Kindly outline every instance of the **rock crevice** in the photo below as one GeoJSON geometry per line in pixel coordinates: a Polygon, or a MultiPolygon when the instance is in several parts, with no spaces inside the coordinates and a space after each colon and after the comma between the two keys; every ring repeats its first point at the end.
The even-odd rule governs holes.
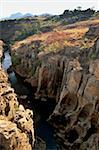
{"type": "MultiPolygon", "coordinates": [[[[33,118],[33,113],[31,110],[27,109],[25,110],[23,106],[18,103],[17,97],[13,90],[8,82],[8,76],[2,68],[1,65],[1,61],[0,63],[0,149],[5,150],[24,150],[32,150],[34,146],[35,137],[34,136],[33,118]]],[[[0,43],[0,60],[3,54],[3,46],[4,44],[1,40],[0,43]]]]}

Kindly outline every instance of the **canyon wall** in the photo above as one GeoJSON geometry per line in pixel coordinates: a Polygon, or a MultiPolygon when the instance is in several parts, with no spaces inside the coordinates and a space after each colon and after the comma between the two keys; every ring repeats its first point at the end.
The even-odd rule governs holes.
{"type": "MultiPolygon", "coordinates": [[[[34,89],[32,94],[35,94],[35,98],[44,102],[49,98],[53,99],[56,103],[56,106],[52,114],[49,116],[48,121],[52,126],[54,130],[56,140],[59,145],[59,149],[72,150],[99,150],[99,31],[99,16],[91,15],[95,12],[90,13],[91,9],[88,9],[88,14],[82,11],[78,11],[70,12],[68,10],[64,11],[63,15],[58,16],[54,16],[45,19],[43,18],[39,20],[35,19],[27,19],[15,20],[1,21],[0,23],[2,39],[11,45],[11,50],[12,66],[14,71],[23,78],[24,82],[29,82],[34,89]],[[33,29],[38,21],[38,28],[33,29]],[[76,22],[75,25],[71,23],[76,22]],[[80,21],[85,20],[87,21],[80,21]]],[[[8,82],[8,77],[0,65],[0,149],[14,150],[32,150],[34,146],[34,142],[35,140],[34,136],[33,121],[33,113],[28,109],[25,110],[23,106],[18,103],[16,95],[8,82]]],[[[0,60],[2,56],[3,43],[1,40],[0,45],[0,60]]],[[[37,142],[41,140],[39,139],[37,142]]]]}
{"type": "Polygon", "coordinates": [[[14,92],[14,91],[11,87],[8,81],[8,76],[2,68],[1,65],[1,58],[3,54],[3,48],[4,44],[1,40],[0,42],[0,149],[3,150],[32,150],[34,146],[34,142],[35,140],[34,135],[33,118],[33,113],[31,110],[27,109],[25,110],[23,106],[18,103],[17,96],[14,92]]]}
{"type": "MultiPolygon", "coordinates": [[[[48,121],[52,126],[54,130],[54,135],[58,144],[60,148],[58,149],[75,150],[98,150],[99,146],[99,31],[99,16],[91,18],[89,20],[77,22],[73,24],[65,25],[66,21],[64,17],[60,16],[65,21],[59,20],[58,24],[50,22],[46,22],[49,20],[43,20],[42,25],[50,23],[52,28],[54,24],[53,30],[44,33],[42,32],[35,34],[24,39],[25,40],[17,41],[13,40],[13,33],[17,32],[13,30],[11,34],[7,34],[10,36],[10,40],[16,43],[14,43],[11,47],[12,68],[18,75],[22,77],[23,81],[30,83],[33,88],[33,92],[35,100],[38,99],[38,101],[46,101],[51,98],[57,104],[52,114],[49,115],[48,121]]],[[[18,104],[14,106],[18,108],[13,108],[9,109],[10,105],[6,101],[0,113],[4,113],[3,116],[10,118],[8,121],[17,124],[17,129],[22,131],[27,136],[29,141],[27,145],[31,147],[31,135],[27,128],[31,130],[31,126],[26,128],[22,126],[24,123],[24,117],[20,118],[20,108],[23,113],[23,106],[18,104]],[[21,120],[23,121],[22,125],[20,125],[21,120]],[[19,116],[16,117],[17,112],[19,116]],[[12,110],[14,110],[14,114],[12,110]]],[[[27,110],[24,110],[24,114],[26,115],[27,110]]],[[[22,23],[26,26],[26,21],[22,23]]],[[[26,117],[26,122],[29,120],[26,117]]],[[[5,32],[9,28],[6,28],[5,32]]],[[[11,23],[8,21],[9,25],[11,23]]],[[[6,33],[3,38],[5,38],[6,33]]],[[[8,94],[10,92],[5,92],[8,94]]],[[[65,14],[66,16],[67,10],[65,14]]],[[[5,102],[6,98],[4,98],[5,102]]],[[[17,30],[17,28],[14,29],[17,30]]],[[[30,123],[27,124],[30,125],[30,123]]]]}
{"type": "Polygon", "coordinates": [[[61,87],[60,97],[58,102],[53,113],[49,118],[49,122],[51,123],[55,130],[55,136],[59,145],[61,142],[61,149],[72,150],[86,150],[84,149],[91,150],[97,150],[99,147],[99,40],[97,40],[95,46],[93,47],[94,53],[97,52],[97,59],[89,61],[89,64],[85,65],[87,67],[83,68],[85,67],[77,61],[74,60],[69,62],[67,66],[65,66],[61,87]]]}
{"type": "Polygon", "coordinates": [[[54,127],[56,140],[59,144],[61,149],[71,150],[71,149],[75,150],[79,150],[79,149],[83,150],[87,149],[88,150],[92,149],[93,150],[97,150],[97,147],[99,147],[99,40],[98,38],[92,48],[81,49],[78,47],[67,47],[64,49],[55,53],[53,52],[48,53],[44,52],[38,52],[37,50],[39,47],[39,41],[34,43],[37,49],[30,48],[31,44],[24,44],[17,48],[12,50],[12,57],[17,58],[17,62],[14,68],[17,73],[25,79],[24,81],[28,82],[36,89],[35,98],[39,99],[39,98],[43,99],[52,98],[56,101],[57,104],[52,114],[48,119],[49,123],[54,127]]]}

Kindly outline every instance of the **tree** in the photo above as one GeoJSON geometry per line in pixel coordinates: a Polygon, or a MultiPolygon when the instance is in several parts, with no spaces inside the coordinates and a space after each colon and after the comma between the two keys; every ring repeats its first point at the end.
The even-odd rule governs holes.
{"type": "Polygon", "coordinates": [[[82,7],[80,6],[78,6],[77,9],[79,11],[81,11],[82,7]]]}

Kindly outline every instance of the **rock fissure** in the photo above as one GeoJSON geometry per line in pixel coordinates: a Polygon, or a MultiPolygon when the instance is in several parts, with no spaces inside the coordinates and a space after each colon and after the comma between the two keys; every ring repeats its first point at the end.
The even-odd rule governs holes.
{"type": "MultiPolygon", "coordinates": [[[[36,79],[31,78],[31,84],[33,80],[33,83],[38,82],[36,86],[37,86],[37,89],[36,96],[42,99],[43,98],[49,98],[53,97],[57,104],[53,112],[50,116],[48,120],[51,125],[52,125],[55,130],[56,128],[55,134],[56,140],[58,143],[62,143],[63,147],[60,148],[69,147],[66,149],[70,149],[75,148],[73,149],[77,150],[77,147],[82,150],[82,145],[86,145],[91,140],[97,143],[98,135],[98,127],[94,128],[94,125],[92,125],[94,120],[95,119],[96,123],[95,121],[94,123],[96,127],[98,123],[97,116],[99,114],[94,105],[98,105],[97,102],[99,98],[99,86],[98,69],[99,61],[98,56],[96,60],[92,60],[87,63],[87,65],[83,64],[84,62],[80,62],[82,63],[81,65],[79,61],[77,58],[67,59],[67,58],[63,60],[63,56],[59,57],[57,53],[55,55],[49,56],[48,60],[44,62],[44,58],[43,58],[41,66],[39,66],[38,73],[36,75],[34,74],[35,78],[36,79]],[[94,117],[93,121],[90,120],[93,118],[94,113],[94,117]],[[97,111],[97,115],[96,114],[97,111]]],[[[85,57],[85,62],[86,62],[87,57],[86,59],[85,57]]],[[[44,57],[46,58],[46,54],[44,57]]]]}
{"type": "MultiPolygon", "coordinates": [[[[22,77],[23,82],[31,84],[32,89],[31,93],[21,95],[21,97],[19,93],[19,99],[24,105],[25,101],[27,103],[26,109],[21,105],[19,103],[13,89],[8,85],[8,77],[2,69],[0,77],[0,99],[1,99],[0,103],[1,107],[0,114],[1,128],[5,128],[7,121],[10,127],[6,129],[8,130],[8,134],[5,133],[5,130],[1,129],[0,132],[3,133],[1,136],[6,142],[9,148],[16,149],[20,148],[19,141],[21,141],[29,144],[23,146],[31,146],[25,149],[31,149],[34,144],[34,140],[33,119],[33,115],[31,111],[27,107],[36,107],[34,113],[35,117],[37,109],[41,115],[36,119],[41,121],[39,131],[42,135],[46,135],[45,139],[49,138],[48,132],[44,133],[43,128],[46,128],[46,119],[53,129],[55,138],[58,145],[59,150],[63,149],[70,150],[97,150],[99,146],[99,31],[99,24],[98,15],[94,14],[91,18],[85,21],[78,22],[70,25],[65,25],[66,17],[69,11],[65,11],[63,15],[58,16],[61,21],[57,27],[55,25],[57,21],[53,25],[53,30],[46,32],[41,32],[30,36],[26,38],[21,41],[16,42],[16,34],[20,35],[14,30],[13,35],[8,32],[8,36],[10,37],[9,42],[14,42],[11,46],[11,51],[12,67],[19,76],[22,77]],[[13,131],[16,133],[16,130],[20,135],[19,137],[17,136],[15,144],[13,144],[14,139],[13,135],[13,131]],[[7,142],[7,138],[10,138],[11,143],[7,142]],[[31,100],[28,100],[30,94],[31,94],[31,100]],[[13,129],[8,129],[13,125],[13,129]],[[56,104],[53,107],[52,103],[56,104]],[[23,134],[25,138],[23,139],[23,134]],[[42,124],[44,125],[42,128],[42,124]]],[[[1,23],[1,26],[3,23],[9,25],[10,21],[1,23]]],[[[17,24],[14,24],[15,20],[11,23],[17,28],[17,24]]],[[[39,144],[40,139],[38,137],[38,141],[35,142],[39,144]]],[[[0,142],[0,146],[3,148],[4,140],[2,145],[0,142]]],[[[85,11],[88,12],[93,11],[89,9],[85,11]]],[[[44,19],[41,24],[46,23],[44,19]]],[[[3,34],[3,38],[8,41],[3,34]]],[[[85,13],[84,11],[80,11],[80,13],[85,13]]],[[[77,13],[76,9],[73,14],[77,13]]],[[[12,70],[8,69],[9,73],[12,70]]],[[[76,16],[74,14],[74,21],[76,16]]],[[[22,23],[20,19],[19,24],[22,23]]],[[[51,18],[49,18],[49,24],[51,18]]],[[[26,21],[23,19],[23,23],[26,21]]],[[[29,24],[31,25],[31,20],[29,24]]]]}
{"type": "MultiPolygon", "coordinates": [[[[35,137],[34,136],[33,118],[33,113],[31,110],[27,109],[25,110],[23,106],[21,106],[18,102],[17,97],[13,90],[8,82],[8,76],[2,68],[1,66],[0,69],[0,106],[0,149],[3,150],[13,150],[13,149],[17,150],[21,149],[19,150],[32,150],[34,146],[35,137]],[[16,113],[18,117],[20,113],[22,115],[21,118],[20,118],[16,120],[16,113]],[[20,126],[21,128],[18,127],[18,122],[20,122],[20,126]],[[26,116],[29,119],[27,120],[26,121],[26,116]],[[23,129],[25,129],[24,131],[23,133],[23,129]],[[23,120],[24,122],[20,121],[23,120]],[[32,114],[32,118],[31,116],[32,114]]],[[[1,40],[0,43],[0,53],[2,54],[0,57],[0,59],[3,55],[3,46],[4,44],[1,40]]]]}

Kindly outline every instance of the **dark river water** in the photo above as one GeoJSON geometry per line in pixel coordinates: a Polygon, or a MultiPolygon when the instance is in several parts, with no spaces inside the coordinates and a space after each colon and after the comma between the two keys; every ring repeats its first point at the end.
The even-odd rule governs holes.
{"type": "MultiPolygon", "coordinates": [[[[51,128],[47,122],[46,120],[51,112],[52,112],[55,106],[55,103],[52,102],[55,100],[50,100],[42,102],[39,100],[35,100],[34,97],[32,88],[31,88],[27,86],[23,83],[22,79],[20,79],[14,72],[10,72],[12,73],[9,73],[9,80],[11,84],[11,85],[14,89],[17,94],[18,95],[20,96],[27,95],[27,99],[23,100],[19,100],[21,104],[22,103],[25,107],[25,108],[29,108],[33,110],[34,114],[34,119],[36,123],[36,131],[35,131],[37,136],[41,137],[46,143],[46,150],[57,150],[56,144],[54,139],[53,137],[53,133],[51,128]]],[[[6,72],[8,68],[12,65],[11,61],[11,57],[8,50],[4,54],[4,58],[2,62],[2,67],[3,67],[6,72]]]]}

